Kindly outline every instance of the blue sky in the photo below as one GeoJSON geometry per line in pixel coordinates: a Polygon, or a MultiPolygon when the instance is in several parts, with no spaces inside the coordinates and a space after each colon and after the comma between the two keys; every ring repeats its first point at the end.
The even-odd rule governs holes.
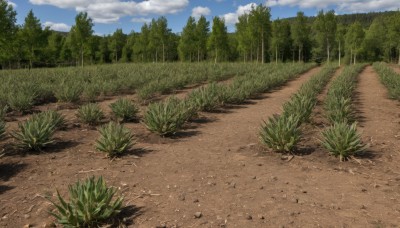
{"type": "Polygon", "coordinates": [[[319,9],[333,9],[339,14],[361,12],[396,10],[400,9],[400,0],[232,0],[145,0],[147,1],[139,0],[8,0],[9,4],[14,5],[17,12],[17,23],[22,25],[27,12],[32,9],[34,13],[40,20],[43,25],[50,26],[53,30],[68,31],[70,26],[74,24],[74,18],[79,11],[86,11],[94,21],[94,29],[96,34],[103,35],[112,33],[118,28],[122,28],[125,33],[132,31],[139,31],[143,23],[160,16],[164,16],[168,19],[169,27],[175,32],[180,32],[186,23],[187,19],[191,15],[197,17],[204,14],[210,21],[213,16],[219,16],[224,18],[230,31],[234,31],[234,24],[239,16],[249,10],[253,4],[265,4],[271,8],[272,19],[290,17],[295,16],[298,11],[302,11],[309,16],[314,16],[319,9]]]}

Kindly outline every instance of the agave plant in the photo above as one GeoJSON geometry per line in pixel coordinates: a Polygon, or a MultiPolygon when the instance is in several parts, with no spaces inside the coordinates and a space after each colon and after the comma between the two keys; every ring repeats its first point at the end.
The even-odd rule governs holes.
{"type": "Polygon", "coordinates": [[[176,133],[182,126],[188,118],[188,110],[183,109],[181,104],[179,100],[173,97],[168,99],[164,102],[159,102],[150,104],[147,111],[144,116],[144,122],[147,128],[151,131],[157,133],[161,135],[167,135],[176,133]]]}
{"type": "Polygon", "coordinates": [[[128,121],[132,120],[136,118],[139,111],[139,108],[131,101],[127,99],[122,98],[120,99],[110,105],[110,107],[116,118],[121,120],[124,121],[128,121]]]}
{"type": "Polygon", "coordinates": [[[24,113],[30,111],[34,105],[35,95],[30,94],[26,92],[21,91],[8,96],[8,103],[11,109],[15,111],[24,113]]]}
{"type": "Polygon", "coordinates": [[[96,142],[96,149],[103,152],[107,153],[109,157],[113,157],[121,154],[130,149],[130,147],[134,144],[133,135],[130,130],[119,124],[120,123],[110,122],[99,129],[100,134],[100,138],[96,142]]]}
{"type": "Polygon", "coordinates": [[[34,120],[43,118],[48,119],[47,121],[51,122],[54,126],[55,129],[61,129],[65,127],[66,123],[65,117],[59,113],[53,110],[49,110],[36,114],[32,115],[31,119],[34,120]]]}
{"type": "Polygon", "coordinates": [[[282,115],[280,116],[276,115],[272,116],[274,117],[270,117],[268,122],[264,122],[260,134],[262,143],[263,143],[272,149],[281,152],[291,152],[294,148],[300,139],[301,132],[298,126],[299,118],[294,115],[282,115]]]}
{"type": "Polygon", "coordinates": [[[60,87],[55,91],[55,95],[58,101],[63,102],[67,102],[74,103],[78,102],[83,91],[83,86],[77,83],[67,82],[66,84],[65,82],[60,85],[60,87]]]}
{"type": "Polygon", "coordinates": [[[312,111],[316,103],[316,99],[312,97],[306,96],[295,95],[291,100],[283,105],[284,113],[284,115],[293,115],[297,116],[299,120],[299,124],[309,121],[312,111]]]}
{"type": "Polygon", "coordinates": [[[332,97],[331,99],[327,99],[325,103],[326,117],[330,122],[330,123],[345,122],[353,122],[355,118],[354,116],[354,112],[352,107],[352,103],[350,98],[338,97],[332,97]]]}
{"type": "Polygon", "coordinates": [[[123,201],[123,197],[119,197],[113,201],[112,201],[117,189],[108,187],[102,177],[100,177],[96,180],[95,176],[87,179],[82,183],[78,181],[75,185],[69,185],[69,190],[70,202],[67,202],[60,194],[57,189],[57,197],[60,202],[57,203],[49,199],[56,208],[58,213],[49,212],[58,220],[58,223],[66,227],[98,227],[100,224],[105,222],[120,213],[123,201]]]}
{"type": "Polygon", "coordinates": [[[76,115],[83,123],[90,125],[95,125],[99,123],[104,117],[104,114],[100,108],[97,104],[89,103],[91,104],[84,105],[79,108],[76,115]]]}
{"type": "Polygon", "coordinates": [[[53,142],[52,137],[55,131],[55,126],[51,119],[43,117],[32,118],[22,123],[18,123],[19,131],[12,132],[11,134],[18,142],[17,146],[23,149],[33,150],[38,151],[47,145],[53,142]]]}
{"type": "Polygon", "coordinates": [[[322,132],[322,138],[321,142],[324,147],[333,155],[340,158],[340,162],[344,160],[350,156],[354,155],[363,151],[366,149],[366,145],[362,144],[361,137],[357,132],[357,127],[356,123],[349,125],[344,122],[341,123],[336,123],[322,132]]]}
{"type": "Polygon", "coordinates": [[[215,83],[213,83],[208,86],[197,89],[190,93],[188,99],[201,111],[213,111],[221,105],[221,93],[220,93],[222,90],[220,86],[215,83]]]}

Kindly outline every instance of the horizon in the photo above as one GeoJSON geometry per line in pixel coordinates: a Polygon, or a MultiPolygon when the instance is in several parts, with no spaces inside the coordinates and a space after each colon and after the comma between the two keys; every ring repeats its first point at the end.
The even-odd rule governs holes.
{"type": "Polygon", "coordinates": [[[156,18],[164,16],[168,19],[168,27],[175,33],[180,33],[185,25],[190,15],[196,18],[203,14],[210,22],[215,15],[224,18],[229,32],[234,32],[237,18],[250,10],[252,5],[262,4],[271,8],[271,20],[295,17],[298,11],[302,11],[308,17],[316,16],[317,12],[321,10],[334,10],[337,15],[391,11],[397,11],[400,7],[400,3],[396,0],[356,0],[351,2],[330,0],[324,1],[274,0],[251,1],[245,0],[241,1],[213,0],[202,1],[198,0],[179,0],[168,2],[164,2],[160,0],[134,1],[106,0],[89,0],[85,1],[77,0],[73,1],[47,0],[8,0],[9,4],[13,5],[14,9],[17,13],[17,24],[22,25],[29,10],[33,10],[34,15],[39,19],[43,27],[48,26],[53,30],[63,32],[68,32],[74,23],[75,16],[82,11],[88,12],[94,23],[94,34],[100,36],[112,34],[117,29],[122,29],[124,33],[128,34],[132,31],[139,32],[143,24],[150,22],[152,18],[156,18]]]}

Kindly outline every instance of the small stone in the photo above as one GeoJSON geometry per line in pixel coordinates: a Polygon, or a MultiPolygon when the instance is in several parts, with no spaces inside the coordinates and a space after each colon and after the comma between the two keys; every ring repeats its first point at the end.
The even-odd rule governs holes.
{"type": "Polygon", "coordinates": [[[264,186],[262,186],[261,185],[260,190],[264,189],[264,186]]]}
{"type": "Polygon", "coordinates": [[[294,203],[298,203],[298,199],[296,198],[294,198],[290,201],[294,203]]]}
{"type": "Polygon", "coordinates": [[[262,220],[266,219],[265,218],[263,215],[258,215],[258,218],[262,220]]]}
{"type": "Polygon", "coordinates": [[[366,207],[367,206],[363,205],[359,208],[362,209],[366,209],[366,207]]]}
{"type": "Polygon", "coordinates": [[[197,199],[196,199],[192,202],[197,203],[200,201],[197,199]]]}
{"type": "Polygon", "coordinates": [[[234,182],[232,182],[228,185],[232,188],[236,188],[236,183],[234,182]]]}
{"type": "Polygon", "coordinates": [[[272,179],[270,180],[276,181],[279,179],[275,176],[274,176],[270,178],[272,179]]]}
{"type": "Polygon", "coordinates": [[[306,194],[308,192],[304,190],[303,193],[306,194]]]}
{"type": "Polygon", "coordinates": [[[364,192],[367,192],[367,189],[364,188],[360,191],[364,192]]]}
{"type": "Polygon", "coordinates": [[[44,222],[43,228],[55,228],[56,226],[54,222],[46,222],[45,224],[44,222]]]}
{"type": "Polygon", "coordinates": [[[257,166],[261,166],[264,165],[260,163],[258,164],[257,165],[257,166]]]}
{"type": "Polygon", "coordinates": [[[29,219],[31,216],[28,214],[24,214],[24,218],[27,219],[29,219]]]}
{"type": "Polygon", "coordinates": [[[251,215],[247,215],[246,218],[248,220],[252,220],[252,216],[251,215]]]}
{"type": "Polygon", "coordinates": [[[179,200],[181,201],[185,201],[185,194],[180,194],[178,197],[179,200]]]}
{"type": "Polygon", "coordinates": [[[251,178],[253,179],[257,179],[257,177],[255,176],[253,177],[251,178]]]}
{"type": "Polygon", "coordinates": [[[29,224],[27,224],[22,227],[24,228],[28,228],[33,227],[29,224]]]}
{"type": "Polygon", "coordinates": [[[197,212],[194,214],[194,218],[198,219],[202,217],[202,213],[201,212],[197,212]]]}

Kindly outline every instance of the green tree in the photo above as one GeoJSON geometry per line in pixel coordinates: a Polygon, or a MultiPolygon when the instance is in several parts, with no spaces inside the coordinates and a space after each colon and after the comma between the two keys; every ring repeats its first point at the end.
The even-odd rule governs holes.
{"type": "Polygon", "coordinates": [[[146,22],[141,28],[141,32],[139,36],[138,37],[137,41],[134,45],[133,50],[136,57],[137,58],[142,62],[145,62],[149,61],[150,47],[149,49],[150,43],[150,31],[149,24],[148,26],[146,22]]]}
{"type": "Polygon", "coordinates": [[[92,30],[93,24],[92,19],[87,16],[89,15],[85,12],[80,12],[75,18],[75,24],[71,29],[70,34],[71,32],[72,41],[71,45],[72,44],[79,53],[82,68],[84,65],[84,61],[85,49],[87,50],[89,49],[90,39],[93,33],[93,28],[92,30]]]}
{"type": "Polygon", "coordinates": [[[102,37],[100,41],[99,48],[97,56],[98,60],[99,58],[100,63],[106,63],[110,62],[109,55],[110,57],[110,52],[108,42],[109,44],[108,37],[104,36],[105,37],[102,37]]]}
{"type": "Polygon", "coordinates": [[[115,62],[118,62],[122,55],[122,50],[126,43],[126,36],[123,32],[122,29],[117,29],[113,34],[111,37],[110,49],[111,48],[113,52],[113,58],[115,62]]]}
{"type": "Polygon", "coordinates": [[[30,10],[21,29],[23,38],[23,43],[26,48],[28,55],[29,62],[29,66],[31,69],[33,65],[33,61],[35,60],[35,52],[37,51],[44,46],[43,33],[42,27],[39,19],[35,17],[32,10],[30,10]]]}
{"type": "Polygon", "coordinates": [[[397,50],[398,58],[398,63],[400,66],[400,11],[397,11],[396,13],[389,17],[389,21],[388,28],[389,32],[388,33],[390,45],[390,47],[395,48],[393,49],[397,50]]]}
{"type": "Polygon", "coordinates": [[[3,63],[10,60],[12,55],[13,42],[12,42],[17,33],[16,18],[17,13],[16,12],[13,8],[11,4],[10,6],[7,1],[3,0],[0,0],[0,63],[3,62],[3,63]]]}
{"type": "Polygon", "coordinates": [[[257,42],[257,60],[265,64],[266,58],[266,52],[269,48],[269,42],[271,35],[271,23],[270,19],[271,15],[270,12],[270,8],[260,4],[255,7],[249,12],[249,26],[252,30],[251,33],[254,37],[257,42]]]}
{"type": "Polygon", "coordinates": [[[248,14],[244,14],[238,17],[238,23],[236,23],[236,35],[238,44],[238,48],[239,52],[243,55],[243,60],[245,63],[250,55],[251,62],[253,58],[253,52],[252,54],[253,47],[255,42],[253,37],[251,31],[249,24],[249,16],[248,14]]]}
{"type": "Polygon", "coordinates": [[[277,19],[272,24],[272,33],[271,48],[271,52],[272,54],[275,58],[275,62],[278,63],[278,59],[279,59],[283,62],[285,59],[285,53],[286,55],[288,49],[290,49],[290,26],[289,22],[277,19]]]}
{"type": "Polygon", "coordinates": [[[340,24],[337,26],[336,35],[336,41],[338,45],[338,57],[339,67],[341,66],[342,50],[344,49],[343,47],[345,43],[345,41],[346,29],[344,25],[340,24]]]}
{"type": "Polygon", "coordinates": [[[388,31],[386,25],[383,19],[379,17],[374,19],[374,20],[365,34],[365,38],[362,45],[362,50],[364,57],[365,60],[374,61],[381,61],[383,58],[385,54],[385,48],[387,37],[386,38],[388,31]]]}
{"type": "Polygon", "coordinates": [[[304,60],[304,49],[309,41],[310,28],[309,27],[307,23],[307,18],[305,17],[303,12],[298,12],[293,24],[291,28],[291,33],[293,41],[293,45],[297,48],[298,52],[298,61],[300,61],[304,60]]]}
{"type": "Polygon", "coordinates": [[[197,55],[198,63],[200,60],[204,60],[206,58],[207,50],[207,41],[210,30],[209,25],[210,27],[210,24],[203,15],[199,18],[199,19],[196,26],[196,34],[197,40],[196,45],[197,51],[197,55]]]}
{"type": "Polygon", "coordinates": [[[208,48],[213,51],[214,58],[214,62],[216,63],[223,57],[227,58],[229,51],[227,29],[225,25],[225,21],[219,17],[213,17],[213,22],[211,34],[208,40],[208,48]]]}
{"type": "Polygon", "coordinates": [[[346,34],[346,38],[345,43],[346,41],[346,46],[350,51],[350,62],[356,63],[357,58],[357,54],[361,51],[361,45],[363,41],[365,34],[363,29],[360,23],[358,22],[354,22],[349,28],[349,29],[346,34]]]}
{"type": "Polygon", "coordinates": [[[47,50],[47,57],[50,62],[54,64],[57,63],[60,59],[61,52],[63,45],[63,38],[61,34],[57,32],[53,31],[51,31],[49,36],[48,37],[48,44],[46,48],[47,50]]]}
{"type": "Polygon", "coordinates": [[[133,31],[127,36],[126,41],[126,42],[123,48],[122,52],[122,56],[121,61],[124,62],[129,62],[133,60],[133,49],[135,42],[136,44],[137,37],[137,33],[136,33],[133,31]]]}
{"type": "Polygon", "coordinates": [[[196,32],[196,23],[195,18],[190,16],[184,28],[183,29],[178,47],[178,51],[180,59],[183,61],[187,61],[188,60],[191,62],[197,47],[197,40],[198,38],[196,32]]]}
{"type": "MultiPolygon", "coordinates": [[[[314,22],[314,29],[316,32],[316,39],[319,46],[319,50],[324,51],[321,50],[326,50],[326,58],[327,62],[330,62],[330,52],[334,45],[336,36],[337,25],[335,13],[333,10],[329,11],[325,13],[322,9],[318,14],[315,21],[314,22]]],[[[318,54],[322,56],[322,52],[318,54]]]]}

